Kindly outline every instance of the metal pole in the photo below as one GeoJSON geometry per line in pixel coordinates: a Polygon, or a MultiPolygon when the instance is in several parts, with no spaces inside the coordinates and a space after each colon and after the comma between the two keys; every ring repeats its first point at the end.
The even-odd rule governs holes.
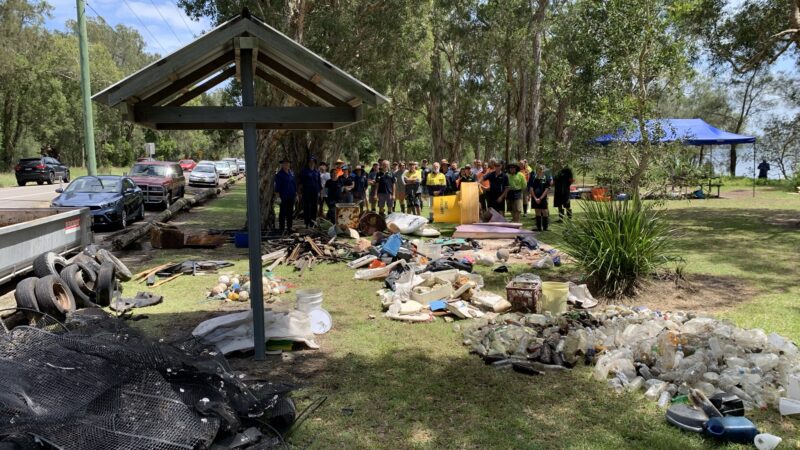
{"type": "Polygon", "coordinates": [[[85,4],[84,0],[77,0],[77,16],[79,32],[80,63],[81,79],[81,88],[83,105],[84,125],[84,135],[85,161],[88,171],[88,175],[97,175],[94,139],[93,118],[91,99],[90,74],[89,66],[88,45],[87,33],[85,17],[85,4]]]}
{"type": "Polygon", "coordinates": [[[757,177],[756,170],[757,172],[756,163],[756,144],[754,141],[753,146],[753,197],[755,197],[756,193],[756,181],[757,177]]]}
{"type": "MultiPolygon", "coordinates": [[[[261,248],[261,210],[259,184],[256,123],[244,123],[243,128],[246,165],[246,183],[248,242],[248,250],[249,260],[251,309],[253,313],[254,350],[256,360],[265,360],[265,352],[264,307],[263,294],[261,248]]],[[[242,106],[254,106],[254,86],[252,60],[253,50],[248,48],[241,48],[240,55],[242,94],[242,106]]]]}

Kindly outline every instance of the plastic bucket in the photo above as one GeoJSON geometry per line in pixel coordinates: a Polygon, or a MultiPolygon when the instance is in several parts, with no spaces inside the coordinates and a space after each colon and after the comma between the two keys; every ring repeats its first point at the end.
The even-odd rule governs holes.
{"type": "Polygon", "coordinates": [[[236,248],[247,248],[249,244],[248,241],[248,233],[246,232],[236,232],[234,235],[234,243],[236,248]]]}
{"type": "Polygon", "coordinates": [[[297,291],[296,292],[296,309],[307,313],[315,309],[321,308],[323,297],[322,289],[302,289],[297,291]]]}
{"type": "Polygon", "coordinates": [[[442,244],[426,243],[420,243],[417,248],[417,252],[422,255],[426,257],[430,260],[435,260],[441,258],[442,254],[442,244]]]}
{"type": "Polygon", "coordinates": [[[569,290],[568,283],[558,282],[542,282],[542,312],[548,311],[554,314],[562,314],[567,312],[567,301],[569,290]]]}

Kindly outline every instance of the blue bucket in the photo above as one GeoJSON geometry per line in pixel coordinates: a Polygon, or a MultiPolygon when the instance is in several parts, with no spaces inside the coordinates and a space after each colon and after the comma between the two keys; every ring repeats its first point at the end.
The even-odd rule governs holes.
{"type": "Polygon", "coordinates": [[[241,232],[236,232],[234,235],[234,243],[236,248],[247,248],[249,244],[248,241],[248,234],[249,233],[240,231],[241,232]]]}

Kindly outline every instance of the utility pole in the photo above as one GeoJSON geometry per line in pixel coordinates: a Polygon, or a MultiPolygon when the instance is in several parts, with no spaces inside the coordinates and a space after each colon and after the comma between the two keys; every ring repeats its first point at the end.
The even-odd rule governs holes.
{"type": "Polygon", "coordinates": [[[90,77],[87,33],[85,15],[85,0],[77,0],[77,16],[79,32],[80,61],[81,79],[81,87],[83,104],[84,124],[84,145],[88,175],[97,176],[94,139],[93,118],[91,99],[90,77]]]}

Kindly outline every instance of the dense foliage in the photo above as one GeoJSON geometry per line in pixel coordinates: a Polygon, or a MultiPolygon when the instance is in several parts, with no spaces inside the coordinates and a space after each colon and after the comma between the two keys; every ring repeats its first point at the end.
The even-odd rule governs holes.
{"type": "Polygon", "coordinates": [[[597,290],[605,295],[612,297],[634,294],[642,279],[652,274],[669,262],[674,261],[672,232],[667,221],[660,219],[658,207],[635,201],[613,202],[584,202],[584,213],[565,223],[564,240],[566,251],[586,273],[597,290]]]}

